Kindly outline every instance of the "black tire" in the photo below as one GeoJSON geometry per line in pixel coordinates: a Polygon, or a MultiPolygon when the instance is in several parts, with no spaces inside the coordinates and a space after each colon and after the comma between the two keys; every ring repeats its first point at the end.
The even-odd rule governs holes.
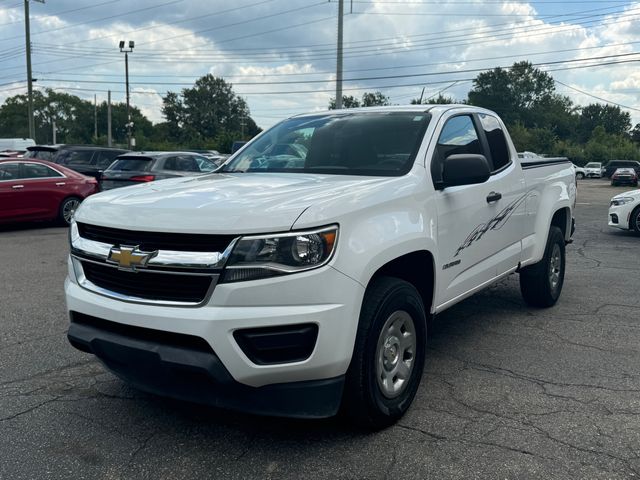
{"type": "Polygon", "coordinates": [[[565,250],[565,240],[562,231],[557,226],[551,226],[548,237],[543,259],[537,263],[520,270],[520,287],[523,298],[528,305],[542,308],[554,306],[560,296],[562,290],[566,265],[565,250]],[[559,259],[555,256],[559,254],[559,259]]]}
{"type": "Polygon", "coordinates": [[[629,224],[630,229],[634,231],[635,233],[640,235],[640,206],[637,206],[632,212],[630,217],[629,224]]]}
{"type": "Polygon", "coordinates": [[[611,182],[611,186],[617,186],[616,182],[612,181],[611,182]]]}
{"type": "Polygon", "coordinates": [[[77,197],[68,197],[62,201],[59,208],[57,221],[62,225],[68,226],[70,225],[73,214],[81,202],[82,200],[77,197]],[[71,210],[71,216],[68,215],[71,210]]]}
{"type": "Polygon", "coordinates": [[[412,284],[394,277],[380,277],[373,280],[365,294],[352,359],[346,375],[345,389],[342,403],[341,412],[357,425],[371,429],[380,429],[391,425],[404,415],[413,401],[421,379],[424,366],[426,342],[426,316],[421,296],[412,284]],[[413,353],[403,349],[402,341],[391,332],[400,332],[402,338],[409,338],[410,328],[397,329],[397,322],[406,321],[405,327],[409,327],[407,317],[412,321],[414,340],[413,353]],[[409,369],[406,379],[401,380],[400,363],[409,369]],[[393,388],[398,388],[397,392],[389,393],[393,388]],[[388,359],[395,356],[395,362],[388,359]],[[385,387],[384,377],[388,380],[385,387]],[[384,328],[390,322],[389,328],[384,328]]]}
{"type": "Polygon", "coordinates": [[[580,180],[585,178],[585,175],[582,173],[576,173],[576,179],[580,179],[580,180]]]}

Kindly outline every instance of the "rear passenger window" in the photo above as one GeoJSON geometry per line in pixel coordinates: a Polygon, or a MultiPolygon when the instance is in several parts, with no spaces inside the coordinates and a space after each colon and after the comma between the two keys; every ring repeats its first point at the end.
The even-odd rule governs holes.
{"type": "Polygon", "coordinates": [[[196,161],[193,157],[184,155],[185,156],[176,156],[170,157],[165,160],[164,169],[169,170],[175,171],[196,172],[201,172],[196,161]]]}
{"type": "Polygon", "coordinates": [[[41,164],[36,164],[25,163],[23,166],[23,177],[26,179],[44,178],[57,177],[61,177],[61,174],[46,166],[41,164]]]}
{"type": "Polygon", "coordinates": [[[84,166],[91,165],[91,160],[93,155],[93,151],[89,150],[78,150],[74,151],[69,151],[61,163],[71,166],[84,166]]]}
{"type": "Polygon", "coordinates": [[[121,152],[100,151],[95,153],[98,157],[96,164],[99,169],[105,169],[109,167],[114,160],[121,152]]]}
{"type": "Polygon", "coordinates": [[[431,172],[434,183],[442,182],[442,173],[444,161],[448,156],[456,154],[483,154],[478,135],[471,116],[467,115],[460,115],[447,120],[439,136],[434,157],[431,166],[431,172]]]}
{"type": "Polygon", "coordinates": [[[504,133],[497,119],[491,115],[481,114],[480,113],[479,118],[487,140],[493,164],[493,171],[499,170],[506,166],[510,163],[510,155],[504,133]]]}

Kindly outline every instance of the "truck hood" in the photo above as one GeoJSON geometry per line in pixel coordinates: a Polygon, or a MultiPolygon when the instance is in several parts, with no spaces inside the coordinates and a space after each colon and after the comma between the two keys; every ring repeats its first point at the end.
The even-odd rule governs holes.
{"type": "Polygon", "coordinates": [[[385,182],[386,178],[286,173],[217,173],[203,176],[171,179],[112,190],[91,196],[82,203],[75,215],[76,221],[109,227],[149,231],[196,233],[242,234],[285,231],[290,229],[298,217],[314,203],[346,194],[355,195],[364,190],[368,191],[375,185],[385,182]]]}

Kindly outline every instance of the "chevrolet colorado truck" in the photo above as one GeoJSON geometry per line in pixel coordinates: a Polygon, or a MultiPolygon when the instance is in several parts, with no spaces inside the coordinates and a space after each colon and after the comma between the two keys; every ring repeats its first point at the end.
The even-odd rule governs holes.
{"type": "Polygon", "coordinates": [[[65,287],[70,323],[68,338],[72,345],[99,358],[109,370],[134,386],[152,393],[253,413],[301,417],[327,417],[341,412],[358,423],[378,429],[394,422],[409,408],[420,382],[425,358],[428,319],[511,273],[518,273],[524,300],[533,307],[550,307],[560,298],[565,272],[565,245],[571,240],[576,192],[574,169],[568,159],[520,159],[502,122],[492,111],[463,105],[419,106],[335,110],[292,117],[262,133],[229,158],[218,171],[203,176],[165,180],[93,195],[82,203],[71,226],[69,267],[65,287]]]}

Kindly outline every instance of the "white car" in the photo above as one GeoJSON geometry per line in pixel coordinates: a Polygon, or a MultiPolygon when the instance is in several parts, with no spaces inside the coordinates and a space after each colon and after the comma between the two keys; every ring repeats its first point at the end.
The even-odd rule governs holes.
{"type": "Polygon", "coordinates": [[[605,170],[601,162],[590,162],[585,165],[584,170],[586,178],[602,178],[605,170]]]}
{"type": "Polygon", "coordinates": [[[574,165],[574,168],[576,179],[584,179],[586,176],[586,172],[585,168],[574,165]]]}
{"type": "Polygon", "coordinates": [[[626,230],[632,230],[640,234],[640,190],[633,190],[617,195],[611,199],[609,211],[609,218],[608,225],[614,227],[626,230]]]}

